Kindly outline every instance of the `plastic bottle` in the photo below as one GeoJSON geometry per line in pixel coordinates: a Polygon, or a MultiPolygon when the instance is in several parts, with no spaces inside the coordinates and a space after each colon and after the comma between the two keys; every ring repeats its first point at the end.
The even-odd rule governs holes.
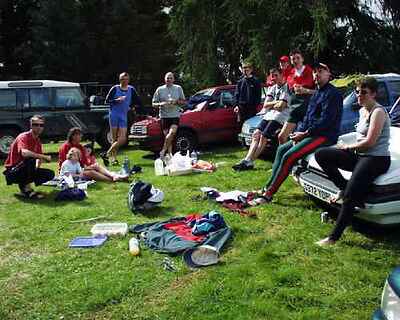
{"type": "Polygon", "coordinates": [[[165,164],[165,166],[169,166],[171,163],[171,159],[172,161],[171,155],[168,153],[167,153],[164,158],[165,164]]]}
{"type": "Polygon", "coordinates": [[[129,174],[130,168],[130,162],[128,157],[126,156],[125,156],[122,168],[124,174],[129,174]]]}
{"type": "Polygon", "coordinates": [[[129,240],[129,251],[131,255],[135,256],[139,255],[140,251],[140,249],[139,242],[137,238],[134,237],[129,240]]]}
{"type": "Polygon", "coordinates": [[[165,170],[163,161],[159,158],[155,160],[154,165],[155,171],[155,175],[160,176],[165,174],[165,170]]]}
{"type": "Polygon", "coordinates": [[[196,151],[194,150],[193,150],[190,155],[191,160],[192,164],[193,164],[197,163],[198,159],[198,156],[196,151]]]}

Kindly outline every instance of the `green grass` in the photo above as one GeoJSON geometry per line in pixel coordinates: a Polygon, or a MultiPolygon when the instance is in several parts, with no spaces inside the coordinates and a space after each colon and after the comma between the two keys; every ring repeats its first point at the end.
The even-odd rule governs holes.
{"type": "MultiPolygon", "coordinates": [[[[369,319],[373,311],[379,307],[381,293],[385,278],[392,268],[399,264],[399,239],[394,231],[361,233],[349,228],[336,248],[323,249],[315,246],[314,242],[327,234],[333,225],[320,223],[319,213],[321,209],[313,204],[291,178],[286,181],[272,204],[257,208],[258,220],[242,217],[207,201],[191,201],[191,196],[198,194],[200,186],[213,186],[223,191],[234,189],[250,190],[262,186],[269,174],[271,162],[259,160],[255,171],[236,173],[230,168],[244,153],[243,148],[215,148],[200,158],[227,163],[214,173],[175,177],[154,177],[153,160],[142,157],[148,153],[130,148],[123,151],[134,163],[143,167],[144,171],[139,177],[154,184],[165,192],[166,197],[161,208],[147,215],[134,215],[127,209],[126,196],[129,184],[111,184],[99,183],[89,188],[89,196],[84,202],[58,203],[53,201],[55,193],[45,186],[38,189],[48,193],[47,199],[37,202],[19,200],[12,195],[17,191],[17,186],[6,186],[2,174],[0,185],[0,319],[299,319],[369,319]],[[234,232],[234,238],[224,251],[220,264],[194,271],[186,267],[180,257],[172,257],[179,270],[175,273],[164,271],[160,266],[164,256],[142,248],[141,256],[133,257],[128,254],[128,237],[110,239],[101,248],[84,250],[68,249],[68,242],[76,236],[89,234],[92,223],[71,223],[71,221],[106,215],[105,221],[126,222],[130,224],[142,223],[195,212],[202,213],[212,209],[219,209],[234,232]]],[[[46,150],[57,151],[56,145],[46,145],[46,150]]],[[[50,166],[57,167],[54,161],[50,166]]]]}

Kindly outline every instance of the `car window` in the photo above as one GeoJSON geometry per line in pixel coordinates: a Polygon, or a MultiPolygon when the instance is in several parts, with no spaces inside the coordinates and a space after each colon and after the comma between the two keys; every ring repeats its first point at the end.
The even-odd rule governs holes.
{"type": "Polygon", "coordinates": [[[4,90],[0,90],[0,108],[8,108],[12,107],[15,108],[16,106],[16,93],[14,89],[6,89],[4,90]]]}
{"type": "Polygon", "coordinates": [[[390,81],[390,83],[391,91],[393,92],[394,100],[395,102],[399,96],[400,98],[400,81],[390,81]]]}
{"type": "Polygon", "coordinates": [[[222,91],[220,97],[221,104],[222,106],[226,105],[229,106],[233,106],[234,102],[234,96],[232,92],[228,91],[222,91]]]}
{"type": "Polygon", "coordinates": [[[60,108],[71,107],[83,107],[84,105],[84,97],[79,87],[75,87],[73,88],[56,88],[56,91],[55,106],[60,108]]]}
{"type": "Polygon", "coordinates": [[[48,88],[37,88],[33,89],[29,89],[29,93],[30,105],[31,108],[48,107],[50,106],[49,97],[49,92],[48,88]]]}
{"type": "Polygon", "coordinates": [[[376,99],[379,104],[383,106],[387,106],[390,104],[387,90],[386,85],[384,82],[379,82],[378,85],[378,89],[376,99]]]}
{"type": "Polygon", "coordinates": [[[29,108],[29,93],[28,89],[16,89],[17,100],[17,104],[18,108],[29,108]]]}

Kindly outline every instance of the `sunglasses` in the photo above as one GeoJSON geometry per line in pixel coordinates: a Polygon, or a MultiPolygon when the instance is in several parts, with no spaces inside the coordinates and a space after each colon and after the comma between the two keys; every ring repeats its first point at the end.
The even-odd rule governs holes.
{"type": "Polygon", "coordinates": [[[356,95],[364,95],[368,94],[368,91],[364,89],[358,90],[357,88],[355,91],[356,95]]]}
{"type": "Polygon", "coordinates": [[[120,81],[126,80],[127,81],[130,79],[128,78],[121,78],[120,81]]]}
{"type": "Polygon", "coordinates": [[[44,124],[42,123],[32,123],[31,126],[34,127],[39,127],[43,128],[44,126],[44,124]]]}

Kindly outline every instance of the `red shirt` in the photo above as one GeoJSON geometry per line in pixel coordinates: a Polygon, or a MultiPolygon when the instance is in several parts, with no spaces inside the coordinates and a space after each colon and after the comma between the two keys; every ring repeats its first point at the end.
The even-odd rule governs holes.
{"type": "Polygon", "coordinates": [[[303,66],[305,67],[301,75],[297,75],[296,73],[296,69],[294,67],[291,69],[287,79],[288,86],[290,90],[293,89],[294,85],[297,84],[302,86],[308,89],[314,89],[315,87],[315,82],[313,76],[313,71],[311,67],[307,65],[303,66]]]}
{"type": "Polygon", "coordinates": [[[62,163],[66,160],[68,151],[72,148],[74,147],[80,150],[81,155],[80,156],[80,164],[83,168],[84,167],[90,164],[88,159],[87,156],[86,149],[80,144],[72,144],[67,141],[61,145],[59,149],[59,170],[61,167],[62,163]]]}
{"type": "Polygon", "coordinates": [[[8,156],[4,165],[7,168],[12,167],[18,164],[24,160],[24,158],[22,155],[22,149],[26,149],[30,151],[36,153],[41,154],[43,153],[42,146],[40,139],[33,136],[32,131],[27,131],[19,134],[12,144],[8,156]]]}

